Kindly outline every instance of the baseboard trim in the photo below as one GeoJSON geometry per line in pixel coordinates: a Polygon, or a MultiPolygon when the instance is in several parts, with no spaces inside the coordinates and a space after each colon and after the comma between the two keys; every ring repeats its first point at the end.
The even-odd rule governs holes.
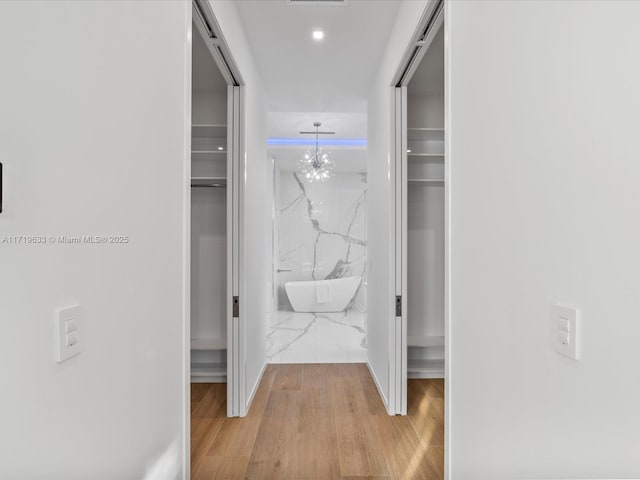
{"type": "Polygon", "coordinates": [[[389,413],[389,403],[386,395],[382,389],[380,383],[369,362],[366,363],[366,364],[373,379],[379,394],[380,395],[383,402],[385,408],[387,412],[391,415],[391,413],[389,413]]]}

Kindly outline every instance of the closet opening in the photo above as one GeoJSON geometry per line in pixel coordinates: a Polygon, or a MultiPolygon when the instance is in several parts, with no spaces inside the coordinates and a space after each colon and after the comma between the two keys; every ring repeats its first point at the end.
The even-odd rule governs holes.
{"type": "Polygon", "coordinates": [[[273,312],[267,328],[267,363],[366,363],[367,241],[366,234],[367,200],[366,115],[347,113],[292,113],[275,112],[268,114],[269,154],[273,163],[273,312]]]}
{"type": "Polygon", "coordinates": [[[240,314],[234,306],[239,296],[240,179],[239,162],[244,128],[242,105],[243,94],[242,80],[208,3],[194,0],[192,4],[191,79],[191,148],[189,164],[190,180],[188,241],[189,247],[185,269],[189,274],[188,308],[189,314],[187,357],[188,372],[186,372],[190,401],[186,405],[191,442],[197,446],[197,439],[206,423],[203,419],[243,415],[241,383],[244,377],[240,364],[239,332],[240,314]],[[200,403],[203,397],[216,399],[205,406],[200,403]]]}
{"type": "Polygon", "coordinates": [[[191,167],[191,383],[214,383],[227,382],[227,250],[228,246],[227,237],[227,85],[196,25],[194,17],[192,48],[192,144],[191,167]]]}
{"type": "Polygon", "coordinates": [[[406,87],[407,124],[407,179],[406,227],[407,231],[407,374],[409,378],[444,378],[445,258],[445,192],[444,109],[444,29],[441,25],[406,87]]]}
{"type": "Polygon", "coordinates": [[[188,381],[187,424],[189,428],[188,455],[192,460],[189,470],[197,473],[201,467],[203,439],[212,420],[221,421],[225,418],[245,415],[244,392],[244,370],[241,366],[240,312],[237,307],[240,289],[240,221],[241,175],[239,159],[243,148],[244,124],[242,79],[207,1],[194,0],[192,4],[191,127],[189,257],[189,310],[188,381]]]}
{"type": "Polygon", "coordinates": [[[431,436],[430,440],[444,445],[445,361],[445,271],[447,250],[445,240],[446,218],[445,194],[446,178],[445,164],[444,65],[444,27],[441,23],[433,34],[431,42],[406,87],[406,243],[407,369],[406,401],[408,414],[427,407],[431,413],[431,430],[424,433],[431,436]],[[431,379],[427,381],[414,381],[410,379],[431,379]]]}
{"type": "Polygon", "coordinates": [[[395,293],[397,297],[395,350],[399,353],[395,365],[397,396],[396,413],[411,415],[426,408],[433,413],[428,435],[436,437],[436,444],[443,444],[444,426],[446,337],[448,248],[447,243],[448,216],[447,160],[445,148],[446,131],[445,104],[445,67],[444,2],[431,2],[424,14],[419,28],[398,69],[392,92],[395,109],[395,134],[394,139],[395,163],[392,183],[395,196],[395,293]]]}

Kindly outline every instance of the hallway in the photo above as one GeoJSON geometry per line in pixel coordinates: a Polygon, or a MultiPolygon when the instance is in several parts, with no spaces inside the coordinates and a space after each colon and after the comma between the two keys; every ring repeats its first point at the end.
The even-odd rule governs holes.
{"type": "Polygon", "coordinates": [[[444,382],[440,380],[408,380],[408,416],[387,416],[367,368],[364,364],[273,364],[268,366],[247,418],[226,418],[226,384],[192,384],[191,456],[193,480],[226,479],[335,479],[358,478],[418,479],[443,479],[444,435],[444,382]]]}

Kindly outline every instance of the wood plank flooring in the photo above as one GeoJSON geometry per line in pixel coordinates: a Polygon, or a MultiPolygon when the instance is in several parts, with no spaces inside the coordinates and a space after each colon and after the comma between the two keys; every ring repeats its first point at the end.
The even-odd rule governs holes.
{"type": "Polygon", "coordinates": [[[192,384],[191,473],[192,480],[249,479],[254,480],[285,479],[317,479],[321,480],[366,478],[375,479],[442,479],[444,459],[444,382],[440,380],[408,380],[408,416],[387,416],[366,364],[313,364],[295,365],[279,364],[268,366],[247,418],[226,418],[226,384],[192,384]]]}

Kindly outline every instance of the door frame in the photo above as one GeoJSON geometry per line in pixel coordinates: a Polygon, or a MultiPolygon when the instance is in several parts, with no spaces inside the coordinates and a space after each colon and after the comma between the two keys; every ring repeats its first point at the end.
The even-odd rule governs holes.
{"type": "Polygon", "coordinates": [[[185,116],[183,172],[183,213],[182,236],[183,247],[182,298],[183,366],[183,438],[184,478],[190,478],[191,444],[190,440],[191,420],[191,221],[191,145],[192,127],[191,123],[192,79],[192,35],[202,35],[213,58],[228,86],[227,102],[227,298],[227,417],[246,416],[244,369],[245,358],[244,326],[246,322],[241,308],[235,318],[233,309],[234,297],[242,298],[245,289],[242,281],[243,275],[242,224],[243,212],[242,208],[244,168],[242,159],[245,146],[246,118],[244,107],[245,85],[243,79],[207,0],[193,0],[185,5],[185,18],[187,37],[185,41],[185,116]]]}
{"type": "Polygon", "coordinates": [[[191,420],[191,264],[191,192],[192,108],[192,37],[194,33],[192,27],[192,8],[190,4],[185,4],[185,12],[184,16],[186,35],[185,44],[184,99],[184,153],[182,169],[182,216],[182,257],[183,261],[182,278],[182,345],[183,392],[182,397],[184,418],[182,428],[182,456],[184,464],[182,468],[184,479],[190,479],[190,472],[191,444],[190,440],[191,420]]]}
{"type": "Polygon", "coordinates": [[[449,367],[451,360],[451,162],[451,121],[450,114],[451,96],[449,62],[450,57],[448,0],[430,0],[426,6],[417,28],[400,62],[391,86],[391,93],[393,125],[391,131],[392,153],[391,176],[392,200],[394,206],[391,210],[396,229],[394,248],[395,290],[394,295],[401,295],[401,315],[395,317],[396,331],[390,355],[391,368],[400,378],[390,376],[390,389],[396,399],[393,412],[390,404],[389,413],[405,415],[407,408],[407,284],[407,235],[403,235],[407,227],[407,128],[407,92],[406,88],[431,43],[435,34],[440,28],[444,28],[445,41],[444,50],[444,74],[445,78],[444,111],[444,121],[445,135],[444,147],[445,161],[444,165],[445,191],[445,267],[444,290],[445,300],[444,323],[445,341],[444,345],[445,409],[445,465],[444,478],[449,478],[451,457],[451,402],[452,380],[449,367]]]}

